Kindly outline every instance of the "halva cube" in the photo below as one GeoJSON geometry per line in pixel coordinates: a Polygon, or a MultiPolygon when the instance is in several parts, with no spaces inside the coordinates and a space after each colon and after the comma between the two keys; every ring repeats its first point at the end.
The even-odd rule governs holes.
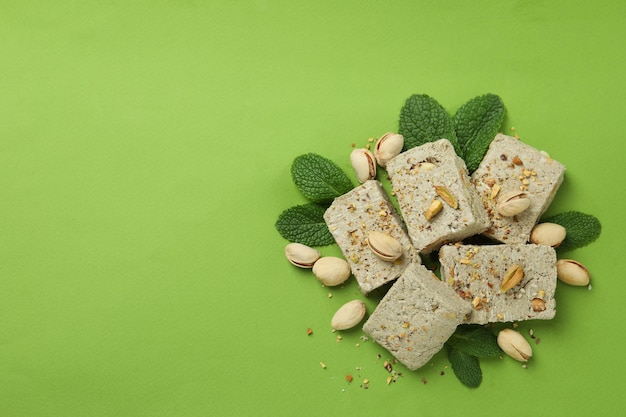
{"type": "Polygon", "coordinates": [[[472,175],[472,180],[481,198],[490,220],[490,225],[484,234],[500,242],[512,244],[528,242],[531,230],[551,203],[563,179],[565,167],[545,154],[513,137],[498,134],[492,142],[484,158],[477,169],[472,175]],[[530,200],[529,207],[517,214],[499,210],[502,201],[516,195],[530,200]]]}
{"type": "Polygon", "coordinates": [[[464,161],[457,156],[451,143],[446,138],[409,149],[388,162],[387,169],[410,238],[417,250],[423,253],[429,253],[447,242],[459,241],[465,238],[485,231],[489,225],[489,221],[480,199],[470,179],[464,161]]]}
{"type": "Polygon", "coordinates": [[[422,367],[442,348],[444,344],[471,311],[471,306],[460,298],[453,289],[441,281],[430,271],[422,265],[411,264],[389,290],[364,325],[363,329],[375,342],[384,347],[399,361],[411,370],[422,367]]]}
{"type": "Polygon", "coordinates": [[[420,263],[419,254],[414,249],[400,219],[382,186],[380,182],[373,180],[369,180],[334,200],[330,207],[325,211],[324,218],[330,231],[350,266],[353,274],[362,292],[366,295],[373,290],[399,277],[411,261],[420,263]],[[397,259],[392,261],[384,260],[375,254],[367,243],[371,232],[380,232],[393,238],[401,245],[402,255],[397,259]]]}
{"type": "Polygon", "coordinates": [[[555,315],[556,302],[554,297],[557,283],[556,260],[556,252],[552,247],[545,245],[524,244],[506,245],[457,245],[444,245],[439,252],[442,280],[461,296],[472,310],[468,322],[479,324],[518,321],[533,319],[552,319],[555,315]],[[505,281],[503,289],[503,277],[509,278],[505,281]]]}

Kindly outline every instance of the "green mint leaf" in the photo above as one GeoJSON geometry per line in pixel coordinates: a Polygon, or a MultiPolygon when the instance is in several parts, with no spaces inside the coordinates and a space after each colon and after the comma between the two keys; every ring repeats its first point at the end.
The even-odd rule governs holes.
{"type": "Polygon", "coordinates": [[[576,211],[569,211],[542,219],[542,222],[547,222],[559,224],[566,229],[566,237],[556,250],[560,251],[564,251],[576,249],[585,246],[594,241],[598,238],[601,232],[601,225],[599,220],[595,216],[576,211]]]}
{"type": "Polygon", "coordinates": [[[335,198],[348,192],[353,189],[353,184],[342,169],[329,159],[313,153],[296,156],[291,168],[292,179],[299,190],[310,200],[317,203],[329,203],[335,198]]]}
{"type": "Polygon", "coordinates": [[[436,100],[425,94],[415,94],[408,98],[401,110],[399,120],[399,134],[403,135],[404,139],[404,146],[403,150],[407,150],[411,148],[444,138],[448,139],[454,146],[455,150],[459,151],[458,145],[451,119],[447,112],[436,100]]]}
{"type": "Polygon", "coordinates": [[[461,383],[471,388],[476,388],[482,383],[482,372],[478,358],[453,348],[449,347],[448,350],[448,359],[449,359],[454,373],[461,383]]]}
{"type": "Polygon", "coordinates": [[[500,355],[502,352],[497,343],[497,337],[488,329],[480,325],[460,325],[446,343],[451,347],[470,355],[478,357],[492,357],[500,355]]]}
{"type": "Polygon", "coordinates": [[[453,118],[454,127],[461,152],[459,155],[465,160],[468,169],[471,173],[476,169],[483,158],[491,142],[499,131],[505,116],[506,110],[502,101],[497,95],[491,94],[486,94],[472,99],[458,109],[453,118]]]}
{"type": "Polygon", "coordinates": [[[323,217],[326,207],[317,204],[309,203],[309,204],[294,206],[282,212],[279,216],[275,226],[279,233],[287,240],[304,244],[308,246],[325,246],[335,243],[334,239],[329,230],[323,217]]]}

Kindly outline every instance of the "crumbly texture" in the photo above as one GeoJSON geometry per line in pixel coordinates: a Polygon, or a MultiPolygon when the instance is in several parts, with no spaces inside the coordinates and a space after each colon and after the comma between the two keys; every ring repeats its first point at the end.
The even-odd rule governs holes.
{"type": "Polygon", "coordinates": [[[399,207],[405,221],[410,238],[417,250],[423,253],[429,253],[447,242],[454,242],[485,231],[489,225],[489,221],[480,199],[470,179],[464,161],[457,156],[451,143],[446,138],[435,142],[428,143],[411,149],[397,156],[387,164],[387,170],[390,176],[393,189],[398,201],[399,207]],[[436,186],[444,186],[458,203],[458,208],[451,207],[435,190],[436,186]],[[429,221],[424,215],[435,198],[443,201],[443,208],[429,221]]]}
{"type": "Polygon", "coordinates": [[[326,211],[324,217],[330,231],[350,266],[353,274],[362,292],[366,295],[375,289],[399,277],[411,261],[420,263],[419,254],[414,249],[399,217],[389,199],[380,182],[373,180],[369,180],[345,194],[335,199],[331,205],[326,211]],[[392,262],[382,260],[373,253],[367,244],[368,234],[372,231],[378,231],[388,234],[397,240],[403,246],[403,253],[400,258],[392,262]]]}
{"type": "Polygon", "coordinates": [[[442,348],[444,344],[471,311],[471,307],[465,302],[448,286],[422,265],[411,264],[389,290],[364,325],[363,329],[372,339],[385,348],[399,361],[412,371],[423,366],[442,348]]]}
{"type": "Polygon", "coordinates": [[[484,324],[495,322],[508,322],[532,319],[552,319],[556,312],[555,292],[557,279],[556,264],[556,252],[552,247],[544,245],[504,245],[500,244],[483,246],[469,245],[446,245],[439,250],[442,280],[459,294],[472,309],[472,313],[469,319],[470,323],[484,324]],[[524,275],[520,283],[504,293],[500,292],[501,278],[512,263],[523,267],[524,275]],[[532,305],[535,298],[545,301],[545,311],[534,311],[532,305]]]}
{"type": "Polygon", "coordinates": [[[565,167],[545,154],[513,137],[498,134],[492,142],[484,158],[477,169],[472,175],[472,181],[475,185],[489,218],[490,226],[483,234],[503,243],[516,244],[528,242],[531,231],[552,201],[564,177],[565,167]],[[530,207],[516,216],[504,217],[497,213],[496,208],[499,197],[514,191],[522,191],[526,192],[531,201],[530,207]]]}

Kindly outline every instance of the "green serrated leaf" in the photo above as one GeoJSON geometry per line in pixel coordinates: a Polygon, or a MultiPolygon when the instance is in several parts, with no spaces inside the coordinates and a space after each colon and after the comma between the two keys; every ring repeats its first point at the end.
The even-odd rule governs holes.
{"type": "Polygon", "coordinates": [[[291,169],[292,179],[297,187],[303,194],[307,198],[313,202],[320,203],[331,203],[333,199],[346,193],[353,189],[353,184],[342,169],[329,159],[313,153],[309,153],[295,157],[291,169]]]}
{"type": "Polygon", "coordinates": [[[585,246],[594,241],[598,238],[601,232],[601,223],[595,216],[576,211],[568,211],[540,220],[543,222],[547,222],[559,224],[566,229],[566,236],[564,240],[557,249],[559,251],[564,251],[576,249],[585,246]]]}
{"type": "Polygon", "coordinates": [[[461,151],[460,155],[465,161],[468,169],[471,173],[476,169],[483,158],[491,142],[499,131],[505,117],[506,110],[502,101],[497,95],[491,94],[486,94],[472,99],[458,109],[453,118],[453,123],[459,146],[461,151]]]}
{"type": "Polygon", "coordinates": [[[476,388],[482,383],[482,372],[478,358],[453,348],[449,347],[448,350],[448,359],[449,359],[454,373],[461,383],[471,388],[476,388]]]}
{"type": "Polygon", "coordinates": [[[459,150],[458,145],[451,118],[446,111],[436,100],[425,94],[415,94],[408,98],[401,110],[399,120],[399,132],[404,138],[404,146],[403,150],[407,150],[425,143],[434,141],[444,138],[448,139],[453,145],[458,154],[459,150]]]}
{"type": "Polygon", "coordinates": [[[308,246],[325,246],[335,243],[334,239],[328,228],[326,223],[323,217],[326,207],[312,203],[294,206],[282,212],[279,216],[275,226],[279,233],[287,240],[304,244],[308,246]]]}
{"type": "Polygon", "coordinates": [[[473,356],[482,357],[492,357],[500,355],[502,352],[497,343],[497,337],[488,329],[480,325],[460,325],[446,343],[451,347],[473,356]]]}

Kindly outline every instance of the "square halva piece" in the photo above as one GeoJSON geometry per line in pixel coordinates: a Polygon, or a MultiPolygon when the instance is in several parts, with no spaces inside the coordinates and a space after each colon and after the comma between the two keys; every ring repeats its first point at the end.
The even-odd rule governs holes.
{"type": "Polygon", "coordinates": [[[484,234],[489,237],[504,243],[512,244],[528,242],[532,229],[551,203],[563,179],[565,168],[562,164],[552,159],[546,154],[510,136],[498,134],[492,142],[485,156],[477,169],[472,175],[472,179],[481,198],[490,220],[490,225],[484,234]],[[501,200],[517,192],[523,192],[530,200],[530,206],[522,212],[513,216],[503,216],[495,209],[501,200]]]}
{"type": "Polygon", "coordinates": [[[362,292],[366,295],[373,290],[399,277],[411,261],[420,263],[419,254],[414,249],[399,217],[389,199],[380,182],[373,180],[369,180],[345,194],[335,199],[329,208],[325,211],[324,218],[330,231],[350,266],[353,274],[362,292]],[[403,254],[395,261],[385,261],[376,256],[368,246],[368,236],[371,231],[378,231],[389,235],[398,241],[403,249],[403,254]]]}
{"type": "Polygon", "coordinates": [[[533,319],[552,319],[555,315],[555,293],[557,280],[556,265],[556,252],[552,247],[545,245],[507,245],[500,244],[483,246],[469,245],[446,245],[439,250],[442,280],[457,292],[473,310],[468,322],[479,324],[518,321],[533,319]],[[511,265],[519,265],[523,271],[523,277],[519,283],[505,292],[501,291],[501,279],[511,265]]]}
{"type": "Polygon", "coordinates": [[[430,271],[422,265],[411,264],[389,290],[364,325],[363,329],[375,342],[384,347],[398,360],[412,371],[423,366],[442,348],[444,344],[471,311],[471,306],[460,298],[453,289],[441,281],[430,271]]]}
{"type": "Polygon", "coordinates": [[[470,179],[464,161],[457,156],[451,143],[446,138],[409,149],[388,162],[387,169],[410,238],[417,250],[423,253],[429,253],[447,242],[454,242],[485,231],[489,225],[489,221],[481,201],[470,179]],[[427,213],[433,202],[441,203],[441,209],[430,219],[427,213]]]}

